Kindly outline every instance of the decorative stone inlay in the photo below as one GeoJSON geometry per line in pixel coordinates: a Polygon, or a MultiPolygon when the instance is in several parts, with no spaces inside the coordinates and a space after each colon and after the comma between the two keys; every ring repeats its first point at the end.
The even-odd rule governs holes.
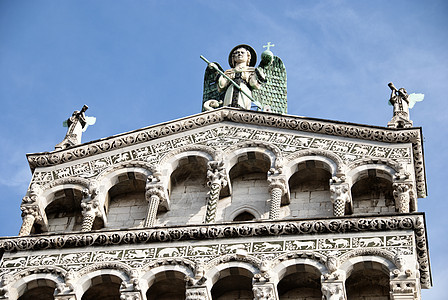
{"type": "Polygon", "coordinates": [[[254,255],[261,260],[272,259],[280,255],[294,252],[317,253],[324,255],[337,255],[342,259],[348,255],[360,255],[377,251],[381,255],[381,249],[387,249],[392,257],[399,252],[405,255],[417,255],[422,287],[431,287],[429,265],[423,215],[419,214],[407,215],[372,217],[323,219],[314,221],[298,220],[220,224],[162,228],[138,229],[123,231],[100,231],[96,232],[9,238],[0,238],[0,248],[7,252],[19,251],[12,257],[4,257],[0,266],[5,270],[11,270],[34,266],[63,266],[68,264],[79,268],[90,265],[94,262],[120,262],[129,264],[133,267],[142,266],[150,261],[169,258],[188,258],[193,259],[198,256],[211,260],[238,259],[254,255]],[[80,252],[45,255],[20,255],[21,251],[66,248],[80,248],[90,246],[114,246],[123,244],[134,245],[121,250],[97,250],[93,252],[80,252]],[[168,245],[163,246],[156,243],[183,241],[200,240],[202,244],[168,245]],[[245,239],[269,236],[282,237],[281,240],[249,241],[245,239]],[[335,233],[345,234],[339,238],[321,237],[315,234],[333,234],[335,233]],[[413,230],[413,236],[408,233],[396,234],[396,230],[413,230]],[[143,243],[149,244],[148,248],[140,249],[136,246],[143,243]],[[240,241],[226,242],[230,238],[245,238],[240,241]],[[357,236],[344,236],[349,233],[357,233],[357,236]],[[383,235],[372,236],[372,232],[380,233],[383,235]],[[206,240],[213,240],[208,245],[206,240]]]}
{"type": "Polygon", "coordinates": [[[426,194],[426,188],[421,140],[421,133],[419,128],[410,128],[401,130],[309,119],[298,117],[279,115],[273,115],[266,113],[236,110],[231,108],[224,108],[160,125],[156,125],[85,145],[80,145],[69,149],[47,153],[28,154],[28,160],[31,168],[51,166],[73,161],[82,158],[147,142],[158,138],[225,121],[253,125],[261,125],[278,129],[290,129],[300,132],[316,133],[323,136],[303,136],[286,132],[271,132],[267,129],[248,129],[243,131],[235,125],[216,128],[184,136],[180,141],[178,136],[171,141],[164,141],[157,144],[147,145],[137,149],[70,166],[66,166],[50,171],[35,170],[32,182],[46,183],[56,179],[77,176],[88,178],[96,177],[106,167],[119,163],[136,160],[157,163],[168,152],[194,142],[195,143],[221,150],[248,139],[257,140],[261,142],[268,142],[278,147],[286,155],[305,149],[313,149],[337,153],[347,163],[368,157],[372,157],[382,159],[397,158],[409,160],[414,159],[418,196],[423,198],[426,194]],[[343,142],[334,140],[329,136],[340,137],[346,137],[378,142],[391,143],[394,147],[388,145],[380,146],[349,141],[343,142]],[[396,147],[401,143],[412,143],[412,156],[408,147],[396,147]]]}

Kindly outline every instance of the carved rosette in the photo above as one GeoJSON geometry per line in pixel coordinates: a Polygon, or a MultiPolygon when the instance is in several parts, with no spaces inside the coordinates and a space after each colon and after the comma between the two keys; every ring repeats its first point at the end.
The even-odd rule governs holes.
{"type": "MultiPolygon", "coordinates": [[[[20,209],[21,209],[22,213],[21,215],[22,217],[22,224],[21,228],[19,232],[19,236],[25,236],[30,234],[32,229],[35,222],[36,221],[42,220],[42,217],[40,216],[39,209],[38,205],[32,204],[28,204],[26,205],[22,205],[20,209]]],[[[34,203],[36,202],[31,202],[34,203]]]]}
{"type": "Polygon", "coordinates": [[[399,213],[409,213],[410,211],[410,207],[411,199],[413,199],[414,198],[413,187],[412,183],[404,182],[397,182],[393,183],[393,194],[395,201],[395,205],[398,210],[399,213]]]}
{"type": "Polygon", "coordinates": [[[271,203],[269,215],[269,219],[275,220],[280,218],[280,213],[281,199],[283,195],[287,193],[287,185],[286,180],[283,176],[279,175],[275,175],[268,177],[270,195],[271,197],[270,201],[271,203]]]}
{"type": "Polygon", "coordinates": [[[337,181],[331,180],[330,183],[330,197],[333,204],[334,210],[334,216],[344,216],[346,203],[351,203],[352,199],[351,198],[350,187],[348,183],[342,183],[344,182],[338,183],[337,181]]]}
{"type": "Polygon", "coordinates": [[[254,300],[277,300],[276,294],[274,288],[272,284],[266,284],[260,285],[254,284],[253,288],[254,300]]]}
{"type": "Polygon", "coordinates": [[[94,221],[96,216],[101,216],[100,205],[99,201],[95,199],[94,198],[96,194],[92,193],[89,189],[83,189],[82,193],[83,195],[83,199],[81,204],[83,219],[81,230],[82,231],[84,232],[91,231],[93,226],[94,221]]]}
{"type": "Polygon", "coordinates": [[[227,180],[226,171],[224,167],[224,161],[208,161],[207,182],[208,187],[209,185],[209,194],[207,206],[207,210],[205,219],[205,223],[211,223],[215,221],[216,215],[217,205],[221,189],[225,187],[228,183],[227,180]]]}
{"type": "Polygon", "coordinates": [[[154,225],[156,218],[159,205],[162,201],[166,201],[167,199],[166,193],[164,189],[162,184],[157,182],[148,181],[146,186],[146,190],[145,197],[148,202],[148,213],[145,222],[145,227],[150,227],[154,225]]]}

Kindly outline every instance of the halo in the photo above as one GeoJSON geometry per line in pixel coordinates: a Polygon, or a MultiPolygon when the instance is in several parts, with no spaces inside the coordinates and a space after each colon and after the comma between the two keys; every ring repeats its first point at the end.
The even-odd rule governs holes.
{"type": "Polygon", "coordinates": [[[233,68],[234,66],[232,63],[232,54],[236,49],[240,48],[244,48],[249,51],[251,55],[251,59],[249,63],[249,66],[254,67],[256,64],[257,59],[257,55],[255,51],[251,46],[245,44],[241,44],[236,46],[230,51],[228,61],[230,66],[233,68]]]}

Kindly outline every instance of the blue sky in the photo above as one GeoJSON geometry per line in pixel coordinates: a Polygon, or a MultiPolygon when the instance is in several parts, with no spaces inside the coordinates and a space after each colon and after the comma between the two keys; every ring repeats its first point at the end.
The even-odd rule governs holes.
{"type": "Polygon", "coordinates": [[[97,117],[97,123],[84,134],[83,141],[89,141],[198,113],[201,109],[203,77],[205,64],[198,56],[203,55],[227,68],[227,56],[232,47],[241,43],[251,44],[260,54],[268,40],[276,45],[271,50],[285,62],[288,75],[288,114],[382,126],[386,126],[392,115],[392,108],[386,104],[390,93],[387,83],[392,82],[398,87],[405,87],[409,93],[425,93],[425,100],[412,108],[411,117],[415,126],[423,127],[427,180],[429,197],[419,200],[419,210],[426,212],[434,288],[423,292],[423,299],[442,299],[444,279],[448,277],[448,261],[444,252],[448,244],[448,232],[445,221],[448,208],[444,193],[446,164],[448,111],[445,97],[448,78],[448,1],[358,1],[352,0],[320,1],[121,1],[93,0],[27,1],[0,0],[0,100],[2,111],[0,122],[0,201],[0,236],[17,235],[21,222],[19,206],[31,177],[25,154],[51,150],[66,134],[61,122],[85,103],[90,107],[86,114],[97,117]]]}

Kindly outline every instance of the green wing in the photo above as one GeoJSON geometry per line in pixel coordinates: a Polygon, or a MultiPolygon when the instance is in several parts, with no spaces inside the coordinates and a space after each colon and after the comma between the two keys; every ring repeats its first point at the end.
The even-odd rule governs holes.
{"type": "Polygon", "coordinates": [[[266,75],[266,82],[262,85],[260,89],[252,91],[253,97],[261,103],[263,108],[267,105],[271,106],[271,111],[276,113],[280,113],[284,114],[287,113],[287,79],[285,66],[280,58],[276,56],[274,56],[272,63],[268,65],[261,67],[266,75]]]}
{"type": "MultiPolygon", "coordinates": [[[[220,93],[218,90],[217,82],[219,77],[219,73],[212,68],[207,67],[205,71],[204,77],[203,100],[202,111],[205,111],[204,107],[204,103],[209,100],[214,99],[219,101],[224,99],[225,91],[220,93]]],[[[222,68],[218,63],[214,62],[218,67],[220,70],[224,72],[222,68]]]]}

